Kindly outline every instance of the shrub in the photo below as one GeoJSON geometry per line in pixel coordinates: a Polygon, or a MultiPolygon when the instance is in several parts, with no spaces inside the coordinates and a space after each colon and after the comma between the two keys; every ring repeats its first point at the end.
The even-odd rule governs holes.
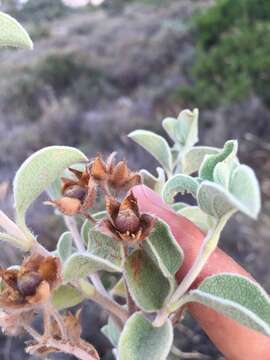
{"type": "Polygon", "coordinates": [[[270,77],[269,73],[270,59],[270,44],[268,40],[270,35],[270,3],[266,0],[255,1],[251,0],[221,0],[216,5],[194,19],[194,28],[196,43],[197,44],[194,63],[189,73],[192,80],[192,85],[178,89],[179,93],[189,102],[196,102],[205,107],[211,107],[221,104],[225,104],[242,99],[253,93],[261,97],[270,106],[270,93],[268,85],[270,77]]]}
{"type": "Polygon", "coordinates": [[[35,120],[42,114],[42,101],[49,100],[51,96],[59,98],[59,97],[71,95],[75,101],[78,101],[82,106],[94,104],[97,98],[107,85],[106,81],[100,71],[92,68],[84,63],[77,60],[73,54],[52,54],[38,62],[32,69],[25,70],[24,74],[16,79],[9,87],[6,95],[7,99],[7,108],[11,107],[20,109],[30,120],[35,120]]]}

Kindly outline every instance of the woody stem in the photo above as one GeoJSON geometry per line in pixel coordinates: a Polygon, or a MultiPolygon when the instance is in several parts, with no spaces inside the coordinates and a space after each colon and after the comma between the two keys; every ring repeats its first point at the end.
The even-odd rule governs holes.
{"type": "Polygon", "coordinates": [[[78,346],[77,346],[65,341],[60,341],[52,338],[44,339],[44,344],[43,341],[42,336],[35,331],[32,327],[24,323],[24,327],[27,332],[37,341],[39,346],[41,347],[45,345],[46,347],[51,348],[49,347],[56,349],[61,352],[73,355],[79,359],[82,360],[97,360],[97,356],[92,356],[89,352],[78,346]]]}

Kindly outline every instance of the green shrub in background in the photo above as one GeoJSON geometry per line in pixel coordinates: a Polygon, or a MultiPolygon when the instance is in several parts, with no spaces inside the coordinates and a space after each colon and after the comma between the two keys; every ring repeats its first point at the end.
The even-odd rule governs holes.
{"type": "Polygon", "coordinates": [[[205,12],[194,19],[194,27],[196,42],[195,60],[190,71],[193,84],[190,86],[179,88],[180,95],[188,101],[199,103],[201,107],[213,107],[220,104],[225,104],[240,100],[253,93],[261,97],[266,104],[270,106],[270,91],[268,86],[270,62],[270,0],[261,0],[257,1],[249,0],[221,0],[205,12]]]}

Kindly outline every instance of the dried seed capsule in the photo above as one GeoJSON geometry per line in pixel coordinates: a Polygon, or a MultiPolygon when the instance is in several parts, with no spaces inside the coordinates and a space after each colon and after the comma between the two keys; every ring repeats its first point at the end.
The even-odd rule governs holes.
{"type": "Polygon", "coordinates": [[[34,295],[39,284],[41,283],[42,279],[41,275],[39,273],[35,272],[27,272],[20,276],[17,280],[17,287],[21,294],[25,296],[29,296],[34,295]]]}
{"type": "Polygon", "coordinates": [[[118,231],[122,233],[126,233],[128,232],[132,234],[138,231],[140,224],[140,220],[133,211],[129,209],[125,209],[125,210],[120,211],[116,219],[115,220],[115,226],[118,231]]]}

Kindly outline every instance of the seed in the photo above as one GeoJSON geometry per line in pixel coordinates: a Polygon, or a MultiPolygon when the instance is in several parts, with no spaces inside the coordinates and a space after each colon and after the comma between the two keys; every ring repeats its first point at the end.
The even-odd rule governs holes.
{"type": "Polygon", "coordinates": [[[29,296],[34,295],[39,284],[41,283],[42,279],[41,275],[39,273],[35,272],[28,272],[18,277],[17,282],[17,287],[20,292],[23,296],[29,296]]]}
{"type": "Polygon", "coordinates": [[[129,209],[125,209],[127,210],[120,211],[115,221],[115,225],[118,231],[122,233],[133,233],[137,232],[140,225],[140,221],[138,217],[129,209]]]}

